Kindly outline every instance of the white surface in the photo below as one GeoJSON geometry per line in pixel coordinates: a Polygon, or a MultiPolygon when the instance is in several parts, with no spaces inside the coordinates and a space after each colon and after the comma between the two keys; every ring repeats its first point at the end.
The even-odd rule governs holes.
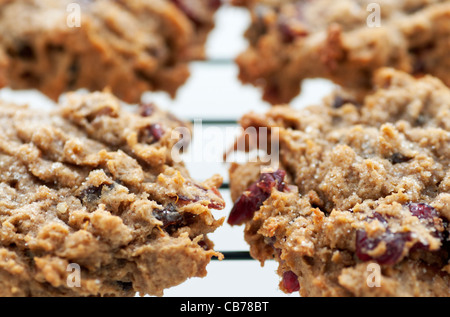
{"type": "Polygon", "coordinates": [[[166,290],[164,296],[169,297],[299,297],[298,293],[292,294],[285,294],[278,289],[279,279],[276,271],[278,266],[275,261],[267,261],[262,268],[259,262],[250,260],[246,261],[239,261],[212,261],[208,266],[208,275],[204,278],[193,278],[176,287],[166,290]]]}
{"type": "MultiPolygon", "coordinates": [[[[182,119],[238,120],[243,114],[249,111],[265,112],[270,106],[262,101],[260,91],[252,86],[242,84],[237,80],[238,68],[232,63],[235,56],[247,46],[242,35],[249,21],[247,13],[241,9],[224,7],[217,13],[217,26],[210,36],[207,47],[208,56],[214,61],[196,62],[191,65],[191,76],[185,86],[180,89],[176,99],[172,100],[164,93],[148,93],[143,96],[143,100],[153,100],[161,107],[169,110],[182,119]]],[[[222,261],[211,261],[208,267],[208,276],[202,279],[194,278],[176,287],[166,290],[165,296],[206,296],[210,297],[221,296],[233,297],[237,296],[248,297],[298,296],[297,294],[287,295],[278,290],[279,277],[276,273],[277,263],[269,260],[263,268],[258,262],[250,260],[222,261]]],[[[238,131],[234,125],[234,133],[220,133],[233,126],[221,125],[216,127],[213,134],[210,125],[204,125],[200,133],[195,133],[193,142],[187,155],[203,153],[208,155],[207,159],[196,159],[186,162],[191,174],[195,179],[203,180],[216,173],[222,174],[226,183],[228,180],[227,165],[220,161],[223,152],[233,141],[233,137],[238,131]],[[211,144],[211,138],[217,132],[215,149],[201,147],[206,144],[211,144]]],[[[226,224],[210,236],[219,251],[232,251],[249,250],[243,239],[243,227],[231,227],[226,224]]],[[[309,80],[304,83],[302,94],[290,104],[295,108],[317,103],[333,89],[333,85],[324,80],[309,80]]],[[[13,91],[4,88],[0,93],[0,99],[41,108],[52,108],[55,104],[42,95],[34,91],[13,91]]],[[[220,190],[227,203],[226,209],[215,213],[217,217],[226,217],[232,205],[228,189],[220,190]]]]}

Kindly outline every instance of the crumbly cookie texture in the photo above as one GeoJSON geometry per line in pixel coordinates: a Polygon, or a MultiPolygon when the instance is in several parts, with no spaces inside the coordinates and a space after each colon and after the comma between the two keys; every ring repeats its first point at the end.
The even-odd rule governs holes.
{"type": "Polygon", "coordinates": [[[6,71],[8,86],[19,89],[36,88],[56,100],[62,92],[83,88],[93,91],[102,90],[108,86],[119,99],[132,103],[139,102],[142,93],[149,90],[163,90],[174,96],[178,88],[185,82],[189,75],[188,61],[205,58],[204,46],[208,33],[214,25],[214,14],[220,5],[220,0],[99,0],[95,1],[49,0],[38,1],[30,0],[0,0],[0,44],[10,61],[6,71]]]}
{"type": "Polygon", "coordinates": [[[230,170],[230,185],[234,205],[227,222],[232,225],[245,224],[245,239],[250,245],[251,255],[263,264],[265,260],[274,258],[279,262],[280,288],[287,292],[299,291],[302,296],[450,296],[450,245],[449,236],[450,202],[450,90],[439,80],[429,75],[418,80],[408,74],[385,67],[376,73],[374,84],[378,89],[360,104],[336,94],[325,99],[324,104],[296,110],[288,107],[275,107],[265,114],[250,113],[241,119],[242,127],[268,127],[271,131],[278,127],[280,167],[266,171],[261,163],[233,164],[230,170]]]}
{"type": "Polygon", "coordinates": [[[222,178],[216,175],[203,182],[197,182],[190,177],[183,164],[174,160],[171,151],[174,147],[187,146],[186,133],[177,129],[190,127],[152,104],[141,104],[138,113],[132,113],[122,108],[118,99],[107,93],[68,94],[56,112],[47,113],[0,102],[0,296],[134,296],[138,291],[140,295],[163,295],[163,290],[181,283],[188,278],[206,276],[206,266],[212,257],[223,258],[221,254],[213,250],[213,243],[206,237],[224,222],[224,218],[215,219],[210,210],[224,208],[224,201],[217,189],[221,184],[222,178]]]}
{"type": "Polygon", "coordinates": [[[439,78],[446,84],[450,84],[450,61],[447,53],[450,49],[450,0],[404,0],[394,1],[344,0],[340,1],[324,0],[233,0],[234,4],[248,7],[252,17],[252,23],[246,33],[249,44],[248,49],[239,55],[236,61],[240,69],[239,78],[245,83],[249,83],[262,88],[264,99],[273,104],[278,104],[288,102],[299,94],[303,80],[310,78],[326,78],[360,95],[360,99],[370,91],[373,72],[381,67],[392,67],[415,75],[430,74],[439,78]],[[377,12],[381,13],[379,21],[375,16],[377,12]]]}

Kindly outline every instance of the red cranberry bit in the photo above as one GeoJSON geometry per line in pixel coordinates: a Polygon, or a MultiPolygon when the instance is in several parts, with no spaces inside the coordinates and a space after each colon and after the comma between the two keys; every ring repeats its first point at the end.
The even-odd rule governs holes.
{"type": "Polygon", "coordinates": [[[298,276],[293,272],[291,271],[287,271],[283,273],[282,281],[282,285],[285,290],[289,293],[292,293],[300,290],[300,285],[298,280],[298,276]]]}
{"type": "Polygon", "coordinates": [[[380,264],[393,265],[399,261],[401,256],[402,256],[404,247],[406,242],[411,240],[411,235],[409,232],[393,233],[388,231],[381,241],[384,241],[386,246],[386,252],[382,255],[374,259],[380,264]]]}
{"type": "Polygon", "coordinates": [[[164,132],[160,124],[156,123],[157,124],[152,124],[149,128],[151,134],[155,140],[155,141],[159,141],[162,137],[164,134],[164,132]]]}
{"type": "Polygon", "coordinates": [[[210,205],[209,203],[208,208],[219,210],[225,208],[225,203],[221,194],[217,188],[216,187],[213,187],[210,189],[218,198],[219,196],[219,200],[212,199],[210,205]]]}
{"type": "Polygon", "coordinates": [[[269,196],[268,194],[261,191],[256,185],[252,185],[248,190],[249,192],[244,193],[236,202],[233,207],[231,211],[227,222],[231,225],[241,225],[246,221],[251,219],[255,211],[259,209],[262,204],[269,196]]]}
{"type": "Polygon", "coordinates": [[[225,203],[223,202],[215,201],[211,201],[211,202],[208,206],[208,208],[212,209],[219,210],[223,209],[225,207],[225,203]]]}
{"type": "MultiPolygon", "coordinates": [[[[383,234],[377,237],[369,238],[367,234],[364,230],[358,230],[356,233],[356,255],[360,260],[365,261],[374,260],[380,264],[391,265],[396,264],[402,255],[404,246],[406,242],[411,240],[411,234],[408,232],[393,233],[388,228],[383,234]],[[385,253],[375,258],[369,255],[369,252],[375,249],[381,242],[384,242],[386,249],[385,253]]],[[[382,215],[375,211],[371,216],[367,218],[368,221],[373,220],[378,220],[383,226],[387,227],[388,222],[382,215]]]]}
{"type": "Polygon", "coordinates": [[[198,242],[198,245],[203,249],[206,251],[210,250],[210,248],[206,241],[202,240],[198,242]]]}
{"type": "Polygon", "coordinates": [[[217,10],[222,5],[222,1],[220,0],[210,0],[208,1],[209,7],[213,10],[217,10]]]}
{"type": "Polygon", "coordinates": [[[268,199],[271,193],[272,188],[276,187],[278,191],[283,191],[285,188],[285,184],[284,180],[286,172],[282,170],[277,170],[276,172],[270,173],[262,173],[259,180],[250,186],[243,195],[241,195],[234,205],[230,213],[228,220],[228,224],[233,225],[240,225],[253,217],[254,212],[258,210],[264,202],[264,201],[268,199]]]}
{"type": "Polygon", "coordinates": [[[216,187],[212,187],[211,190],[214,194],[221,198],[222,198],[222,196],[220,192],[216,187]]]}
{"type": "Polygon", "coordinates": [[[296,27],[290,25],[288,21],[281,21],[278,26],[283,42],[289,44],[294,42],[297,38],[304,37],[308,36],[308,32],[306,30],[299,28],[294,28],[296,27]]]}
{"type": "Polygon", "coordinates": [[[157,210],[153,212],[154,216],[163,223],[162,229],[163,228],[164,229],[170,226],[176,226],[181,225],[184,219],[183,217],[178,211],[175,206],[174,206],[170,204],[168,206],[161,210],[157,210]]]}
{"type": "Polygon", "coordinates": [[[148,117],[152,116],[155,110],[155,104],[153,103],[144,103],[139,106],[139,114],[143,117],[148,117]]]}
{"type": "MultiPolygon", "coordinates": [[[[369,238],[364,230],[358,230],[356,234],[356,254],[359,259],[363,261],[375,260],[380,264],[392,265],[397,263],[402,255],[405,243],[412,240],[411,233],[409,232],[395,233],[387,229],[385,233],[380,236],[372,238],[369,238]],[[384,242],[386,246],[386,252],[382,255],[375,258],[371,257],[368,253],[376,248],[380,242],[384,242]]],[[[443,221],[440,217],[436,209],[429,205],[424,203],[409,203],[408,207],[412,215],[426,222],[426,225],[430,228],[434,228],[432,235],[445,243],[445,233],[437,230],[436,224],[443,221]]],[[[429,246],[425,245],[421,242],[417,242],[411,247],[410,251],[421,249],[426,251],[429,250],[429,246]]],[[[379,215],[377,216],[375,212],[373,216],[368,219],[377,219],[384,224],[387,225],[386,220],[379,215]]]]}
{"type": "Polygon", "coordinates": [[[403,249],[406,242],[411,240],[410,233],[396,233],[392,232],[388,229],[384,234],[378,237],[370,238],[364,230],[358,230],[356,234],[356,254],[359,259],[363,261],[375,260],[378,263],[384,265],[393,265],[397,263],[403,254],[403,249]],[[386,249],[385,253],[377,257],[371,257],[368,253],[376,248],[381,242],[384,242],[386,249]]]}
{"type": "MultiPolygon", "coordinates": [[[[439,217],[439,214],[435,208],[427,204],[423,203],[409,203],[408,207],[412,215],[424,221],[427,227],[433,230],[431,234],[436,238],[440,239],[445,244],[445,231],[440,231],[436,228],[441,226],[446,227],[448,223],[443,219],[439,217]]],[[[419,242],[413,247],[424,249],[429,249],[429,247],[419,242]]]]}
{"type": "Polygon", "coordinates": [[[189,19],[193,22],[196,27],[200,27],[203,23],[203,22],[200,16],[199,17],[196,11],[195,4],[192,4],[190,1],[186,0],[172,0],[172,1],[180,10],[184,12],[189,19]]]}
{"type": "Polygon", "coordinates": [[[388,221],[379,213],[378,212],[374,212],[370,217],[367,218],[369,219],[378,220],[381,224],[386,225],[387,225],[388,221]]]}
{"type": "Polygon", "coordinates": [[[260,177],[259,181],[257,185],[259,188],[265,192],[270,193],[275,184],[276,184],[279,191],[283,191],[285,187],[285,185],[284,178],[286,174],[285,171],[279,170],[273,173],[262,173],[260,177]]]}
{"type": "Polygon", "coordinates": [[[165,133],[161,125],[157,123],[148,126],[144,128],[140,131],[139,138],[139,142],[141,143],[152,144],[159,141],[165,133]]]}
{"type": "Polygon", "coordinates": [[[369,239],[366,232],[363,230],[357,230],[356,235],[356,254],[358,258],[362,261],[368,261],[372,259],[366,252],[368,251],[366,250],[372,250],[378,245],[379,241],[378,239],[369,239]]]}
{"type": "Polygon", "coordinates": [[[177,202],[183,204],[194,202],[196,201],[195,199],[193,200],[186,196],[185,195],[177,194],[177,202]]]}
{"type": "Polygon", "coordinates": [[[420,219],[432,220],[439,217],[439,215],[436,209],[429,205],[424,203],[410,203],[408,206],[410,211],[412,215],[417,217],[420,219]]]}

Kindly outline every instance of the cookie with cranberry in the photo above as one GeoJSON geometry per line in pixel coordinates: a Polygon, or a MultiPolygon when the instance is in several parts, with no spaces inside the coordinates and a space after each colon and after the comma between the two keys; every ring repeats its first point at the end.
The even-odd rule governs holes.
{"type": "Polygon", "coordinates": [[[303,296],[450,296],[450,249],[449,232],[450,208],[450,89],[437,79],[429,76],[417,80],[408,74],[390,69],[382,69],[376,73],[374,81],[375,92],[367,96],[361,104],[337,93],[327,98],[323,104],[296,110],[286,106],[275,107],[265,114],[249,113],[240,120],[243,127],[277,129],[279,137],[279,166],[271,168],[261,163],[233,164],[230,170],[230,186],[234,205],[227,220],[230,225],[245,225],[245,238],[250,246],[251,255],[262,263],[274,258],[279,262],[280,288],[287,292],[299,292],[303,296]]]}
{"type": "Polygon", "coordinates": [[[206,267],[212,257],[222,258],[221,254],[213,250],[213,244],[207,236],[223,223],[224,218],[215,219],[211,211],[224,209],[224,201],[217,189],[223,180],[218,174],[203,182],[192,179],[183,164],[171,151],[187,145],[186,132],[190,127],[152,104],[141,105],[137,114],[123,108],[118,99],[107,93],[83,94],[68,94],[57,110],[50,113],[0,101],[0,295],[5,296],[107,296],[162,295],[165,289],[179,284],[191,277],[202,277],[206,275],[206,267]]]}
{"type": "Polygon", "coordinates": [[[341,1],[323,0],[234,0],[235,4],[245,6],[250,10],[252,19],[251,25],[246,33],[249,45],[248,49],[240,54],[236,61],[240,68],[239,78],[245,83],[249,83],[263,89],[263,99],[273,104],[287,103],[298,95],[303,81],[310,78],[326,78],[358,94],[360,99],[370,90],[372,74],[380,67],[393,67],[415,75],[432,74],[450,85],[450,60],[447,53],[450,48],[450,0],[413,0],[393,1],[345,0],[341,1]]]}
{"type": "Polygon", "coordinates": [[[23,89],[36,88],[55,100],[62,92],[83,88],[94,91],[109,87],[116,96],[129,103],[139,102],[142,93],[146,91],[165,91],[174,96],[177,90],[189,77],[188,62],[205,57],[204,46],[208,34],[214,24],[214,14],[220,5],[220,0],[126,0],[113,1],[109,0],[88,1],[50,0],[39,1],[23,0],[16,1],[0,0],[0,46],[6,53],[9,63],[6,72],[7,85],[15,89],[23,89]]]}

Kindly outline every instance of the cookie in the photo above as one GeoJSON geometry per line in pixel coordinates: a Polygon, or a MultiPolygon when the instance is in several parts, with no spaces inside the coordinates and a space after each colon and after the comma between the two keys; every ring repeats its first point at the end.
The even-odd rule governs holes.
{"type": "Polygon", "coordinates": [[[174,97],[177,90],[187,79],[189,75],[188,62],[205,57],[204,45],[208,33],[214,25],[214,14],[220,5],[220,0],[197,0],[193,1],[179,0],[147,0],[115,1],[109,0],[91,1],[47,0],[43,1],[21,0],[17,1],[1,0],[0,5],[0,45],[6,53],[9,60],[9,65],[6,70],[7,84],[15,89],[23,89],[36,88],[55,100],[64,92],[82,88],[92,91],[102,90],[108,86],[119,99],[132,103],[139,103],[142,92],[151,90],[165,91],[174,97]]]}
{"type": "Polygon", "coordinates": [[[372,75],[379,67],[392,67],[419,76],[430,74],[441,79],[445,84],[450,85],[450,60],[447,53],[450,48],[450,0],[413,0],[391,1],[345,0],[341,1],[321,0],[316,1],[298,0],[234,0],[234,4],[245,6],[250,9],[252,20],[251,25],[246,33],[249,45],[248,49],[240,54],[236,60],[240,70],[239,77],[241,81],[263,88],[263,99],[273,104],[279,104],[288,102],[298,95],[303,81],[310,78],[325,78],[345,87],[358,95],[360,100],[370,92],[372,75]]]}
{"type": "Polygon", "coordinates": [[[107,296],[162,295],[164,289],[181,283],[188,278],[206,276],[206,266],[212,257],[223,258],[222,254],[213,250],[213,243],[206,237],[224,222],[224,218],[215,219],[210,211],[224,209],[224,201],[217,189],[221,184],[222,178],[216,175],[203,182],[198,182],[191,178],[183,164],[171,154],[174,147],[187,146],[187,134],[176,128],[190,129],[189,125],[162,111],[152,104],[141,104],[137,114],[124,109],[117,98],[107,92],[88,94],[67,94],[56,111],[48,113],[1,102],[0,109],[0,296],[107,296]]]}
{"type": "Polygon", "coordinates": [[[250,113],[241,118],[242,127],[268,127],[272,133],[277,129],[279,133],[279,166],[266,166],[260,162],[234,163],[230,170],[230,187],[234,205],[227,220],[230,225],[245,225],[245,239],[249,243],[251,255],[262,263],[273,258],[279,262],[280,288],[287,293],[299,291],[302,296],[450,296],[450,249],[449,232],[450,208],[450,89],[432,75],[417,79],[409,74],[388,68],[375,72],[374,87],[375,92],[367,96],[361,104],[340,95],[338,91],[324,100],[323,104],[299,109],[284,106],[274,107],[265,114],[250,113]]]}

